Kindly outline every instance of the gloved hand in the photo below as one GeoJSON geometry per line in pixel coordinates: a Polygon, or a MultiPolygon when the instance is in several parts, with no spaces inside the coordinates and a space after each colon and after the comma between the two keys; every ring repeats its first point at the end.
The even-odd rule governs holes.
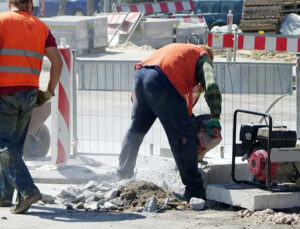
{"type": "Polygon", "coordinates": [[[48,90],[47,91],[43,91],[39,90],[38,93],[37,101],[35,106],[38,107],[42,105],[51,99],[54,95],[53,93],[48,90]]]}
{"type": "Polygon", "coordinates": [[[216,136],[217,132],[216,134],[215,130],[212,129],[215,128],[221,131],[221,126],[219,120],[220,119],[210,119],[206,126],[206,131],[208,135],[212,136],[216,136]]]}

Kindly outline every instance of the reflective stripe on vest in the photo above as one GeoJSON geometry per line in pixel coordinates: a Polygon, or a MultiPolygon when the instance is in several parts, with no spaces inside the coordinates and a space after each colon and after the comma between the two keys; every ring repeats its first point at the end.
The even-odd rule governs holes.
{"type": "MultiPolygon", "coordinates": [[[[27,50],[17,49],[7,49],[3,48],[1,49],[0,50],[0,55],[7,55],[22,56],[26,58],[34,58],[39,60],[37,61],[43,61],[43,55],[37,52],[27,50]]],[[[0,72],[5,73],[26,73],[39,75],[40,73],[39,69],[27,67],[13,66],[1,66],[0,64],[0,72]]]]}
{"type": "Polygon", "coordinates": [[[12,55],[23,56],[35,58],[42,60],[43,60],[43,55],[37,52],[25,50],[19,49],[2,49],[4,48],[0,49],[0,55],[12,55]]]}
{"type": "Polygon", "coordinates": [[[25,67],[11,66],[13,67],[7,66],[0,66],[0,72],[7,73],[27,73],[39,75],[40,73],[41,72],[37,70],[37,69],[25,67]]]}

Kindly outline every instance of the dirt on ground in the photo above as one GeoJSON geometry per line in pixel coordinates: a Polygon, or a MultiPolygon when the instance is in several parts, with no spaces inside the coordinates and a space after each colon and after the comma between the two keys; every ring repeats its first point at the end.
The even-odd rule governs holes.
{"type": "MultiPolygon", "coordinates": [[[[130,183],[123,187],[119,189],[119,193],[121,198],[124,202],[123,208],[126,209],[130,209],[134,210],[138,207],[144,207],[145,204],[148,198],[154,196],[158,199],[157,200],[158,209],[161,209],[165,204],[166,199],[169,198],[174,202],[180,203],[179,202],[179,200],[170,192],[150,182],[144,181],[139,181],[131,183],[130,183]]],[[[174,207],[175,203],[173,203],[174,207]]]]}
{"type": "Polygon", "coordinates": [[[138,46],[131,42],[128,42],[121,44],[111,47],[107,48],[107,50],[114,50],[130,52],[133,51],[131,52],[142,51],[155,51],[156,49],[151,46],[148,45],[138,46]]]}
{"type": "MultiPolygon", "coordinates": [[[[243,60],[254,60],[259,61],[278,62],[296,62],[296,57],[295,53],[282,52],[268,51],[248,50],[237,50],[236,57],[236,61],[243,60]]],[[[217,59],[222,58],[226,58],[226,54],[227,50],[225,49],[217,49],[219,50],[214,50],[215,58],[217,59]]]]}

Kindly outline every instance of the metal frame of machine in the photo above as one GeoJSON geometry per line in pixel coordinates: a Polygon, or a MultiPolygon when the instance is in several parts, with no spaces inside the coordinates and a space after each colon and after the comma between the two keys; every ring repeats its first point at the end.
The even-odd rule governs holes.
{"type": "Polygon", "coordinates": [[[300,189],[296,187],[291,187],[286,185],[271,183],[271,162],[283,162],[288,161],[292,162],[296,161],[300,161],[300,149],[296,148],[272,148],[272,125],[273,123],[271,115],[264,113],[245,110],[238,109],[234,112],[233,129],[233,134],[232,157],[232,180],[236,183],[246,184],[255,186],[259,188],[264,189],[275,192],[278,191],[284,192],[285,191],[300,191],[300,189]],[[242,148],[242,144],[237,144],[236,139],[237,117],[238,113],[243,113],[261,116],[267,121],[268,120],[267,124],[263,126],[268,127],[268,132],[267,145],[266,150],[268,155],[267,159],[266,168],[266,180],[267,181],[263,182],[244,180],[237,180],[235,172],[235,158],[238,157],[244,156],[242,148]],[[282,156],[283,151],[289,153],[289,160],[282,156]]]}

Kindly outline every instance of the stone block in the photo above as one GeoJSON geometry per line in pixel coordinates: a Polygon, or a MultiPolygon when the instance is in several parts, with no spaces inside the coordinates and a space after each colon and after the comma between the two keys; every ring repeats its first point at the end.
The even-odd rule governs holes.
{"type": "Polygon", "coordinates": [[[208,200],[212,200],[223,203],[244,208],[256,210],[271,209],[283,209],[296,207],[300,207],[300,192],[273,192],[260,189],[249,185],[237,184],[212,184],[207,186],[206,191],[206,197],[208,200]]]}

